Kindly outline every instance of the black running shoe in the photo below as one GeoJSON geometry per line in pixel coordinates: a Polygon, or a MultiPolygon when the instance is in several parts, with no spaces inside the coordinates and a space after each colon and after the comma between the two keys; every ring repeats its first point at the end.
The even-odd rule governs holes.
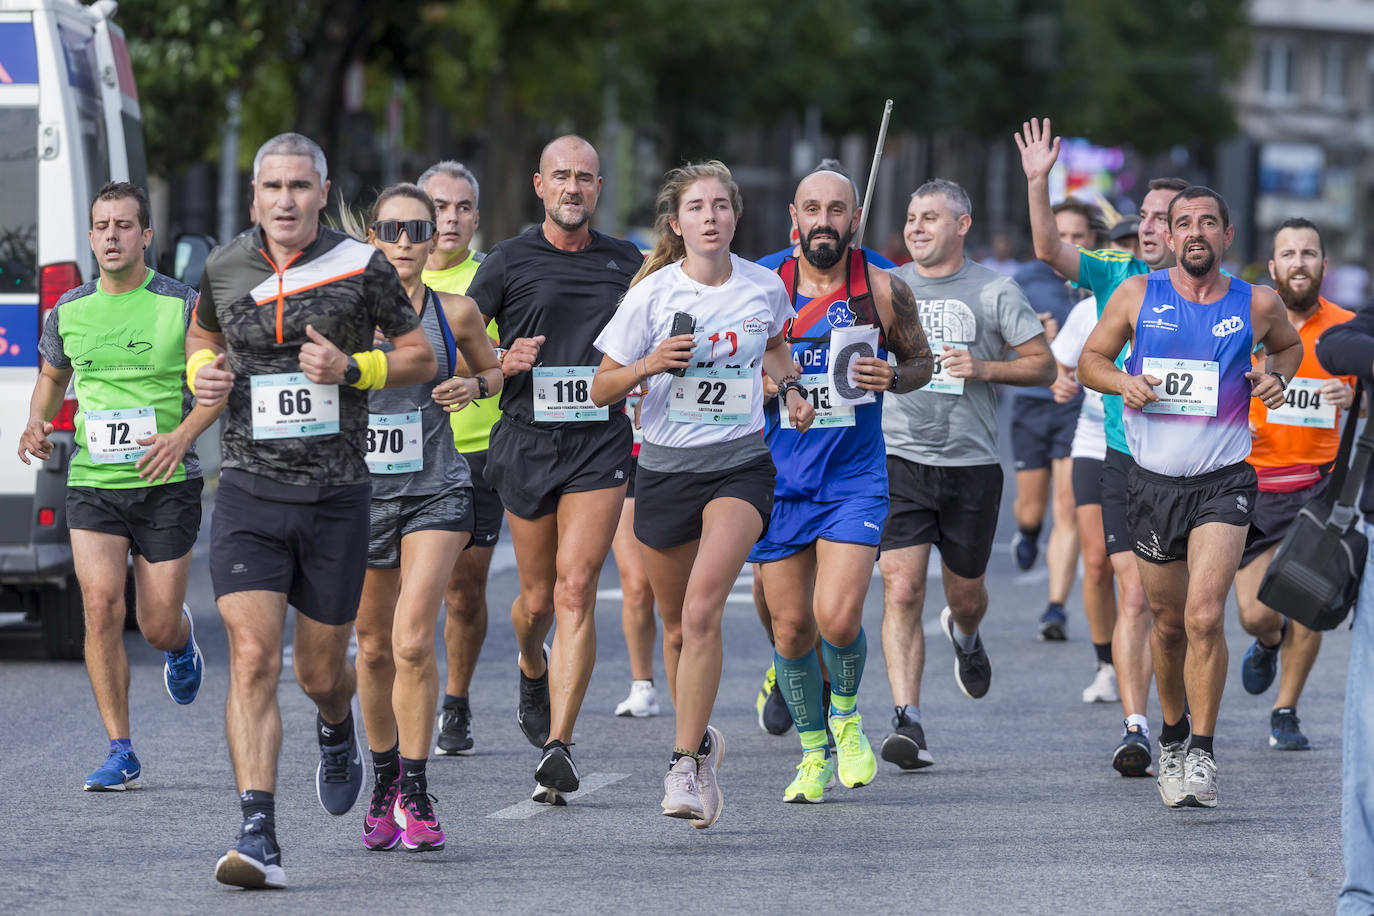
{"type": "Polygon", "coordinates": [[[933,765],[933,758],[928,749],[922,727],[919,722],[904,722],[898,707],[898,714],[893,719],[894,733],[886,737],[882,744],[880,754],[883,759],[905,770],[915,770],[933,765]]]}
{"type": "Polygon", "coordinates": [[[981,635],[975,635],[975,642],[973,651],[965,652],[955,638],[953,616],[950,607],[945,607],[941,614],[941,625],[952,645],[956,656],[955,676],[957,685],[970,698],[977,699],[986,695],[990,686],[991,676],[991,665],[981,639],[981,635]]]}
{"type": "Polygon", "coordinates": [[[519,703],[517,711],[517,721],[522,732],[532,746],[542,749],[548,741],[551,717],[548,679],[547,650],[544,654],[546,670],[540,678],[534,679],[527,677],[519,667],[519,703]]]}
{"type": "Polygon", "coordinates": [[[1112,765],[1123,777],[1145,777],[1151,775],[1152,750],[1149,740],[1138,726],[1133,725],[1125,729],[1120,743],[1113,754],[1112,765]]]}
{"type": "Polygon", "coordinates": [[[434,752],[436,756],[472,755],[474,744],[471,734],[471,716],[469,704],[464,702],[444,705],[438,714],[436,726],[437,731],[436,746],[434,752]]]}
{"type": "Polygon", "coordinates": [[[544,749],[544,754],[535,772],[537,787],[531,799],[537,802],[558,806],[566,805],[565,794],[577,791],[580,786],[580,781],[577,769],[571,757],[570,746],[556,740],[549,743],[544,749]]]}
{"type": "Polygon", "coordinates": [[[275,835],[264,828],[262,815],[258,815],[243,822],[237,844],[218,860],[215,872],[216,880],[223,884],[245,888],[285,888],[285,882],[280,850],[275,835]]]}
{"type": "Polygon", "coordinates": [[[356,733],[356,724],[351,724],[343,734],[324,735],[331,729],[322,723],[319,728],[320,734],[320,760],[317,770],[317,796],[323,808],[332,815],[339,816],[346,814],[353,808],[362,791],[364,782],[364,769],[356,733]]]}

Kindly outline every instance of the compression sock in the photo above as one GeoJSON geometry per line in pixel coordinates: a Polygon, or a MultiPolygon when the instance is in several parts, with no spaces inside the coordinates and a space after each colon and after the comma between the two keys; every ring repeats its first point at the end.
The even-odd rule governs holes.
{"type": "Polygon", "coordinates": [[[831,712],[835,715],[849,715],[855,711],[858,690],[865,666],[867,650],[865,631],[860,627],[857,637],[848,646],[839,647],[822,638],[822,654],[827,669],[832,675],[831,712]]]}
{"type": "Polygon", "coordinates": [[[387,751],[371,751],[375,780],[378,785],[388,785],[397,781],[401,774],[401,760],[397,744],[387,751]]]}
{"type": "Polygon", "coordinates": [[[400,794],[404,796],[411,795],[423,795],[427,793],[426,758],[415,759],[400,757],[401,779],[400,794]]]}
{"type": "Polygon", "coordinates": [[[1093,645],[1097,660],[1100,665],[1113,665],[1111,641],[1104,643],[1094,643],[1093,645]]]}
{"type": "Polygon", "coordinates": [[[263,825],[264,831],[270,835],[275,835],[275,801],[273,792],[258,790],[245,790],[240,795],[240,802],[243,818],[246,822],[260,816],[263,825]]]}
{"type": "Polygon", "coordinates": [[[822,699],[822,681],[819,661],[813,648],[799,659],[786,659],[775,650],[775,671],[778,687],[787,704],[805,749],[826,747],[826,737],[822,699]],[[808,744],[808,736],[812,736],[812,741],[808,744]],[[819,735],[819,741],[815,740],[814,735],[819,735]]]}
{"type": "Polygon", "coordinates": [[[131,739],[125,738],[113,739],[109,741],[109,754],[115,754],[132,752],[132,743],[131,739]]]}
{"type": "Polygon", "coordinates": [[[1210,756],[1213,756],[1213,743],[1214,737],[1210,735],[1200,735],[1195,733],[1191,737],[1189,744],[1189,750],[1200,750],[1206,753],[1210,756]]]}
{"type": "Polygon", "coordinates": [[[1176,723],[1171,725],[1165,722],[1159,735],[1160,744],[1170,744],[1182,742],[1188,739],[1190,732],[1190,728],[1186,716],[1176,723]]]}

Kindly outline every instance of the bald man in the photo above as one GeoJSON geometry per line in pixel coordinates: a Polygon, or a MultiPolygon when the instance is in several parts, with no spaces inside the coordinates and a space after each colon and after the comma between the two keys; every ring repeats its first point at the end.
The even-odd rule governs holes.
{"type": "Polygon", "coordinates": [[[876,773],[876,760],[857,711],[857,693],[867,657],[862,614],[888,503],[882,432],[882,392],[911,392],[929,382],[934,364],[910,290],[904,282],[881,270],[871,270],[862,251],[849,246],[860,217],[852,181],[835,171],[820,169],[801,180],[790,210],[802,257],[786,257],[778,270],[798,315],[787,328],[787,341],[800,368],[800,378],[774,380],[786,387],[798,385],[817,410],[813,428],[801,435],[779,414],[777,398],[767,405],[765,434],[776,468],[775,501],[768,528],[749,556],[759,567],[774,637],[776,678],[797,728],[804,752],[795,779],[785,788],[784,801],[816,803],[837,777],[850,788],[868,785],[876,773]],[[877,352],[854,360],[849,376],[859,389],[876,394],[871,403],[844,405],[828,387],[832,329],[877,328],[877,352]],[[817,634],[832,686],[830,710],[822,709],[822,675],[816,649],[817,634]],[[837,745],[833,760],[827,748],[826,714],[837,745]],[[887,361],[888,350],[898,359],[895,368],[887,361]]]}
{"type": "Polygon", "coordinates": [[[505,381],[500,404],[503,415],[491,431],[486,474],[506,509],[522,589],[511,610],[519,651],[520,687],[517,720],[528,741],[542,750],[532,800],[552,805],[566,805],[566,795],[579,789],[579,776],[569,750],[574,726],[593,669],[596,647],[593,617],[598,578],[619,521],[631,457],[632,431],[621,402],[598,408],[589,400],[590,382],[601,357],[594,344],[643,260],[635,245],[597,233],[588,226],[602,185],[597,151],[583,138],[567,134],[550,142],[543,150],[532,184],[547,214],[541,224],[494,246],[479,268],[467,292],[500,329],[505,381]],[[558,632],[548,653],[543,641],[556,620],[558,632]]]}

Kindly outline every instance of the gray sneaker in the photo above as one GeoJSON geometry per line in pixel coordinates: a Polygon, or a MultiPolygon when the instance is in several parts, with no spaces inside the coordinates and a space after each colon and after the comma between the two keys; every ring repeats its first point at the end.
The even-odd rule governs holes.
{"type": "Polygon", "coordinates": [[[697,783],[698,771],[698,761],[689,755],[678,759],[669,770],[664,779],[665,795],[661,804],[664,816],[694,820],[703,819],[703,807],[697,783]]]}
{"type": "Polygon", "coordinates": [[[1201,749],[1191,749],[1187,755],[1184,767],[1183,794],[1181,804],[1185,806],[1212,808],[1217,806],[1217,766],[1212,756],[1201,749]]]}
{"type": "Polygon", "coordinates": [[[1181,807],[1184,803],[1185,744],[1181,742],[1165,743],[1161,741],[1158,759],[1158,773],[1157,782],[1160,794],[1165,804],[1170,807],[1181,807]]]}
{"type": "Polygon", "coordinates": [[[691,820],[692,826],[700,829],[710,828],[716,821],[723,807],[723,794],[718,781],[717,776],[725,751],[725,743],[720,731],[708,725],[707,730],[710,737],[711,745],[710,753],[699,760],[697,774],[698,791],[702,808],[702,817],[691,820]]]}

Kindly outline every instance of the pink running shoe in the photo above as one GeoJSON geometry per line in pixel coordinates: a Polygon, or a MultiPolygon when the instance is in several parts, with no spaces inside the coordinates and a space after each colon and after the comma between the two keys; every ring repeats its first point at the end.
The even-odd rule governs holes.
{"type": "Polygon", "coordinates": [[[443,849],[446,837],[440,826],[433,804],[438,799],[427,793],[414,793],[397,798],[393,808],[394,821],[401,829],[401,842],[405,849],[412,852],[443,849]]]}
{"type": "Polygon", "coordinates": [[[393,813],[393,809],[399,792],[399,781],[394,781],[388,784],[375,783],[370,804],[365,817],[363,833],[364,843],[369,850],[380,851],[393,849],[401,838],[401,829],[393,813]]]}

